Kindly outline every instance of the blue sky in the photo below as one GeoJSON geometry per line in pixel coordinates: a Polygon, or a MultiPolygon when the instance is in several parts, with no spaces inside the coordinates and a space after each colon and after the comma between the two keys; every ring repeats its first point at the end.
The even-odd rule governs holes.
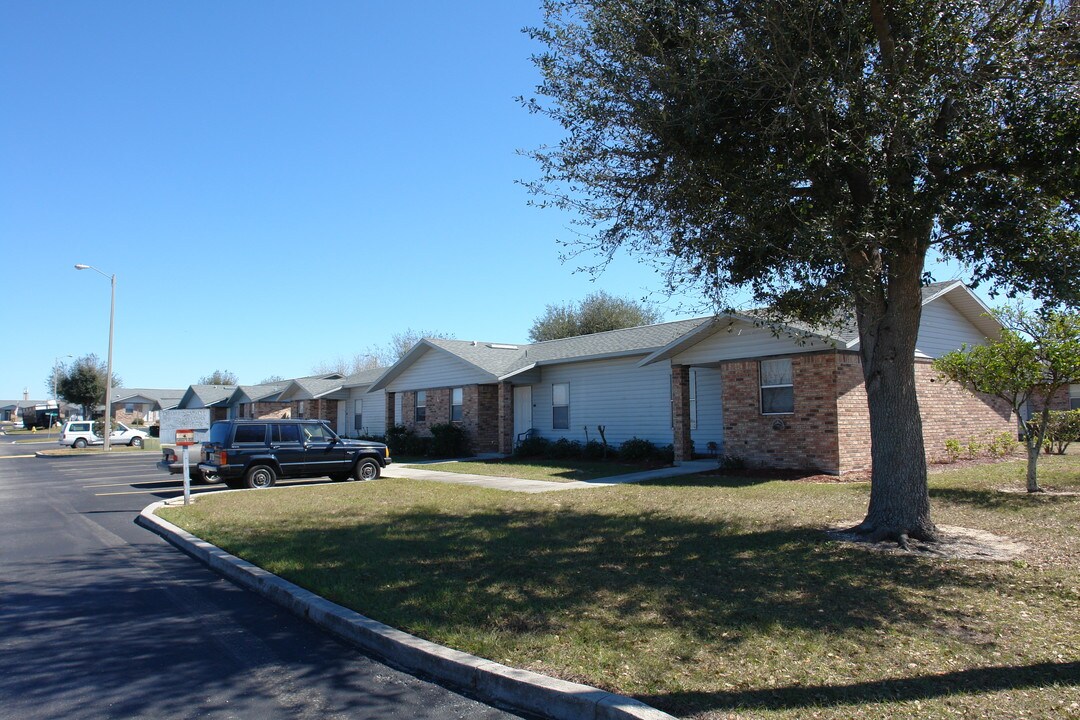
{"type": "MultiPolygon", "coordinates": [[[[558,240],[573,239],[569,217],[529,207],[520,181],[537,175],[534,162],[516,153],[560,138],[551,121],[528,114],[513,98],[531,93],[539,78],[529,56],[541,50],[520,29],[540,22],[539,0],[471,0],[467,2],[156,2],[103,0],[78,2],[0,0],[0,248],[4,281],[0,317],[6,335],[0,359],[0,398],[46,397],[45,379],[57,356],[107,353],[109,296],[108,279],[72,266],[84,262],[118,278],[114,369],[128,387],[185,387],[218,368],[235,372],[243,383],[308,374],[316,365],[382,345],[404,328],[440,331],[464,339],[521,342],[547,304],[578,300],[597,288],[636,299],[661,289],[660,279],[646,266],[622,257],[597,280],[561,262],[558,240]]],[[[687,316],[677,308],[693,299],[675,298],[665,308],[667,320],[687,316]]]]}

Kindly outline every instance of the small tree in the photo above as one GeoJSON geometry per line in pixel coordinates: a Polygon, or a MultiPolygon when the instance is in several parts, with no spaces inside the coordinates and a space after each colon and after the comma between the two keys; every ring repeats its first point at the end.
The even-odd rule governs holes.
{"type": "Polygon", "coordinates": [[[215,370],[212,374],[200,378],[199,384],[206,385],[221,385],[234,386],[239,384],[238,376],[233,372],[226,370],[215,370]]]}
{"type": "Polygon", "coordinates": [[[990,343],[947,353],[935,361],[934,367],[946,377],[972,390],[1000,398],[1008,402],[1016,416],[1027,450],[1027,492],[1041,492],[1037,479],[1037,462],[1045,440],[1050,418],[1050,400],[1063,387],[1080,376],[1080,316],[1049,310],[1029,312],[1016,308],[999,310],[994,314],[1005,327],[998,339],[990,343]],[[1031,408],[1032,414],[1028,422],[1023,420],[1024,408],[1031,408]]]}
{"type": "Polygon", "coordinates": [[[1050,421],[1047,431],[1047,436],[1044,448],[1047,454],[1054,454],[1063,455],[1069,445],[1073,442],[1080,442],[1080,409],[1050,412],[1050,421]]]}
{"type": "Polygon", "coordinates": [[[547,305],[544,314],[537,318],[529,332],[530,339],[535,342],[572,337],[656,323],[662,319],[662,314],[654,307],[628,298],[612,296],[601,290],[590,294],[578,304],[570,303],[563,305],[547,305]]]}
{"type": "MultiPolygon", "coordinates": [[[[80,406],[84,417],[88,418],[92,417],[94,408],[99,404],[104,402],[107,372],[106,364],[100,361],[95,354],[88,354],[77,359],[69,365],[61,366],[55,377],[58,396],[68,402],[80,406]]],[[[113,387],[121,387],[121,380],[114,374],[112,379],[113,387]]],[[[50,384],[54,376],[50,374],[50,384]]]]}

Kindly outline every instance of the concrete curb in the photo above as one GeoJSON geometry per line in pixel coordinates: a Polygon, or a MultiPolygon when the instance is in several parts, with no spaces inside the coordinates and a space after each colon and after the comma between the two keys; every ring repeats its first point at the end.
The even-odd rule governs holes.
{"type": "Polygon", "coordinates": [[[418,673],[492,703],[553,720],[676,720],[673,716],[631,698],[610,693],[593,687],[560,680],[529,671],[517,669],[435,644],[373,620],[325,599],[228,553],[157,516],[156,511],[168,503],[161,501],[145,507],[135,521],[231,581],[264,597],[302,618],[410,673],[418,673]]]}

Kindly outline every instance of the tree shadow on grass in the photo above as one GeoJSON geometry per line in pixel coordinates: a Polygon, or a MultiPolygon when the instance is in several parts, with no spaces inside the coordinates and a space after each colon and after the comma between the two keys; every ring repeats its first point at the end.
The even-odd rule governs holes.
{"type": "Polygon", "coordinates": [[[1047,493],[1005,492],[994,488],[982,489],[958,488],[930,488],[930,496],[932,500],[939,500],[951,503],[972,506],[986,510],[1019,512],[1031,508],[1034,503],[1051,503],[1056,504],[1077,502],[1080,497],[1073,495],[1055,495],[1047,493]]]}
{"type": "Polygon", "coordinates": [[[644,702],[665,707],[674,712],[685,713],[752,708],[756,710],[790,710],[803,708],[854,705],[866,703],[926,700],[958,694],[1030,689],[1043,687],[1080,685],[1080,662],[1061,662],[1012,667],[996,666],[914,677],[840,685],[787,687],[727,692],[688,692],[638,696],[644,702]]]}
{"type": "Polygon", "coordinates": [[[927,564],[911,558],[859,555],[857,562],[842,544],[823,542],[818,528],[749,530],[712,521],[656,514],[633,515],[565,510],[477,511],[459,515],[416,509],[336,529],[280,529],[271,536],[249,535],[234,543],[227,537],[217,539],[226,549],[370,617],[428,637],[455,635],[461,627],[488,633],[505,629],[556,634],[585,616],[605,618],[647,632],[659,628],[704,642],[738,643],[744,635],[771,628],[805,629],[832,632],[897,623],[923,625],[941,617],[934,609],[909,603],[908,592],[950,585],[979,586],[982,582],[956,567],[927,564]]]}

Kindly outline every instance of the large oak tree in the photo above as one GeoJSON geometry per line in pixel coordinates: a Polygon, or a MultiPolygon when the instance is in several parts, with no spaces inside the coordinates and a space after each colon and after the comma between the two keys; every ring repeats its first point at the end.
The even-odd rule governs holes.
{"type": "Polygon", "coordinates": [[[856,317],[871,426],[873,477],[869,509],[860,530],[878,538],[937,537],[930,515],[922,432],[914,378],[914,352],[929,253],[964,263],[973,279],[1010,292],[1020,288],[1043,300],[1077,302],[1080,265],[1077,210],[1080,193],[1079,9],[1072,2],[992,0],[547,0],[543,25],[527,31],[547,48],[534,59],[544,78],[528,107],[560,122],[565,134],[559,144],[532,152],[543,172],[532,188],[544,203],[572,210],[587,229],[579,250],[597,253],[602,264],[620,250],[658,261],[672,290],[696,289],[723,304],[734,290],[746,290],[779,317],[824,324],[844,313],[856,317]]]}

